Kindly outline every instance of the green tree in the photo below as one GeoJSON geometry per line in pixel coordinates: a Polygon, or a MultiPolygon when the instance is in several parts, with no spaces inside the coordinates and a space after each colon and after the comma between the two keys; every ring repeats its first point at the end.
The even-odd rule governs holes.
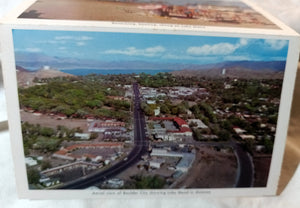
{"type": "Polygon", "coordinates": [[[52,168],[52,166],[49,160],[43,160],[41,163],[41,170],[46,170],[47,169],[52,168]]]}
{"type": "Polygon", "coordinates": [[[27,168],[27,173],[28,183],[31,184],[38,184],[39,182],[40,176],[39,171],[33,168],[29,168],[28,170],[27,168]]]}
{"type": "Polygon", "coordinates": [[[154,176],[134,176],[134,185],[136,189],[160,189],[164,187],[165,183],[165,179],[156,175],[154,176]]]}

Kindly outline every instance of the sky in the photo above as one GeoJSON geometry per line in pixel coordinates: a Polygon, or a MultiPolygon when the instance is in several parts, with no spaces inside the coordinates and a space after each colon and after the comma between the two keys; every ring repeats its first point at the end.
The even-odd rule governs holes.
{"type": "Polygon", "coordinates": [[[226,61],[268,61],[285,60],[287,55],[288,41],[284,40],[239,38],[217,37],[179,35],[157,34],[118,33],[112,32],[93,32],[71,31],[54,31],[32,30],[14,30],[13,34],[16,57],[16,63],[25,57],[31,61],[38,61],[43,58],[48,57],[52,57],[64,59],[70,62],[73,60],[91,60],[101,62],[143,61],[147,62],[169,64],[174,64],[178,63],[185,64],[205,64],[218,63],[226,61]]]}

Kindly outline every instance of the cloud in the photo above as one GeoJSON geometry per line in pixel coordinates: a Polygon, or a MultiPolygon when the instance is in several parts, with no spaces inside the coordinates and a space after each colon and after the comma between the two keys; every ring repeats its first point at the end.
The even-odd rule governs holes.
{"type": "Polygon", "coordinates": [[[224,55],[228,55],[233,53],[240,45],[240,44],[221,43],[217,43],[219,44],[210,45],[206,44],[207,45],[199,46],[189,47],[186,52],[187,52],[187,54],[194,56],[205,56],[224,55]]]}
{"type": "Polygon", "coordinates": [[[69,40],[84,41],[91,40],[94,38],[87,36],[57,36],[53,39],[58,40],[69,40]]]}
{"type": "Polygon", "coordinates": [[[41,52],[41,49],[39,48],[25,48],[25,51],[28,52],[34,53],[41,52]]]}
{"type": "Polygon", "coordinates": [[[104,53],[107,54],[118,54],[132,56],[142,56],[151,57],[160,55],[167,50],[164,47],[160,46],[154,46],[156,47],[151,47],[143,49],[138,49],[134,47],[129,47],[125,49],[121,50],[113,50],[115,49],[105,51],[104,53]]]}
{"type": "Polygon", "coordinates": [[[267,39],[266,41],[265,39],[265,44],[271,48],[271,49],[276,50],[280,50],[284,48],[288,43],[288,41],[286,40],[279,40],[271,39],[267,39]]]}
{"type": "Polygon", "coordinates": [[[82,41],[78,42],[75,44],[78,46],[82,46],[86,45],[86,43],[82,41]]]}
{"type": "Polygon", "coordinates": [[[248,44],[249,40],[244,38],[241,38],[239,44],[240,46],[244,46],[248,44]]]}

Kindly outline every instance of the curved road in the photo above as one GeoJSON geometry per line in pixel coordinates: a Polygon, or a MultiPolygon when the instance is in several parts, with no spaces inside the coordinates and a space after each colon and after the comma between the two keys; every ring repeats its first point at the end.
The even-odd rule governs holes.
{"type": "Polygon", "coordinates": [[[94,173],[80,178],[70,182],[61,185],[58,189],[82,189],[87,188],[91,186],[96,185],[124,171],[130,167],[138,162],[141,158],[141,156],[147,152],[148,145],[148,141],[146,140],[145,131],[145,118],[143,113],[140,107],[140,96],[137,83],[133,83],[134,97],[135,95],[134,104],[134,147],[127,157],[127,159],[119,162],[118,163],[103,171],[94,173]]]}
{"type": "Polygon", "coordinates": [[[236,185],[236,187],[241,187],[239,188],[246,187],[252,187],[253,185],[253,180],[254,172],[251,159],[249,155],[240,145],[241,144],[235,144],[235,149],[238,159],[237,157],[239,168],[239,176],[236,185]]]}

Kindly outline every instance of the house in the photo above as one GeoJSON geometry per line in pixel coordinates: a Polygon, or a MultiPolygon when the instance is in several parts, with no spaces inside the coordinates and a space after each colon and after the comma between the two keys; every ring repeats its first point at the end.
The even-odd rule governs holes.
{"type": "Polygon", "coordinates": [[[93,132],[102,133],[106,131],[107,130],[114,129],[118,129],[122,131],[123,131],[127,130],[123,127],[125,127],[125,123],[123,122],[116,122],[107,120],[105,121],[95,121],[90,124],[88,130],[89,132],[93,132]]]}
{"type": "Polygon", "coordinates": [[[75,162],[64,165],[59,166],[42,171],[41,170],[41,175],[42,173],[43,177],[47,177],[58,174],[59,173],[63,173],[61,172],[72,170],[78,168],[84,168],[93,169],[102,168],[103,166],[103,164],[89,163],[82,161],[78,161],[76,162],[75,162]]]}
{"type": "Polygon", "coordinates": [[[154,117],[150,119],[154,121],[172,121],[174,125],[172,129],[167,129],[167,133],[168,135],[179,136],[192,136],[192,130],[190,129],[188,124],[182,119],[178,117],[154,117]]]}
{"type": "Polygon", "coordinates": [[[86,140],[90,139],[90,133],[75,133],[74,136],[76,138],[78,138],[82,140],[86,140]]]}
{"type": "Polygon", "coordinates": [[[41,116],[43,114],[41,112],[37,111],[32,114],[36,116],[41,116]]]}
{"type": "Polygon", "coordinates": [[[122,96],[107,96],[108,100],[109,99],[120,101],[128,101],[131,100],[127,98],[122,96]]]}
{"type": "Polygon", "coordinates": [[[158,116],[160,113],[160,107],[156,107],[158,108],[154,109],[154,116],[158,116]]]}
{"type": "Polygon", "coordinates": [[[244,140],[248,139],[252,139],[252,140],[256,138],[254,137],[256,136],[252,135],[240,134],[239,137],[244,140]]]}
{"type": "Polygon", "coordinates": [[[255,148],[256,153],[257,152],[261,152],[265,150],[265,146],[263,145],[256,145],[255,148]]]}
{"type": "Polygon", "coordinates": [[[91,154],[73,155],[72,152],[79,149],[83,149],[87,150],[92,149],[115,148],[121,148],[123,147],[123,143],[114,143],[104,142],[106,143],[87,144],[78,144],[72,145],[68,147],[64,148],[62,148],[58,151],[53,154],[52,157],[54,157],[66,160],[72,160],[70,161],[77,160],[84,160],[88,157],[89,158],[93,160],[91,161],[98,161],[99,157],[96,155],[91,154]]]}
{"type": "Polygon", "coordinates": [[[54,117],[58,120],[63,120],[67,118],[68,117],[64,114],[58,114],[54,117]]]}
{"type": "Polygon", "coordinates": [[[195,159],[195,154],[193,153],[189,153],[179,152],[169,151],[165,149],[155,148],[153,148],[151,153],[150,155],[151,157],[155,156],[166,157],[176,157],[180,158],[180,160],[176,166],[176,170],[178,170],[182,172],[187,172],[188,170],[191,166],[195,159]]]}
{"type": "Polygon", "coordinates": [[[193,114],[192,111],[191,111],[187,109],[186,110],[186,114],[190,116],[193,114]]]}
{"type": "Polygon", "coordinates": [[[246,130],[244,130],[238,127],[233,127],[233,129],[236,133],[237,134],[242,134],[246,132],[246,130]]]}
{"type": "Polygon", "coordinates": [[[43,186],[48,187],[60,184],[60,180],[57,178],[52,178],[54,179],[50,179],[43,182],[42,183],[43,186]]]}
{"type": "Polygon", "coordinates": [[[120,188],[124,186],[124,181],[122,179],[116,178],[111,178],[113,179],[109,179],[106,183],[106,185],[110,188],[120,188]]]}
{"type": "Polygon", "coordinates": [[[154,100],[147,100],[147,102],[146,100],[147,104],[156,104],[156,101],[154,100]]]}
{"type": "Polygon", "coordinates": [[[38,164],[36,160],[31,157],[26,157],[25,160],[25,164],[31,167],[32,166],[34,166],[38,164]]]}
{"type": "Polygon", "coordinates": [[[149,161],[149,167],[152,168],[159,169],[164,162],[165,164],[165,160],[163,159],[153,159],[149,161]]]}

